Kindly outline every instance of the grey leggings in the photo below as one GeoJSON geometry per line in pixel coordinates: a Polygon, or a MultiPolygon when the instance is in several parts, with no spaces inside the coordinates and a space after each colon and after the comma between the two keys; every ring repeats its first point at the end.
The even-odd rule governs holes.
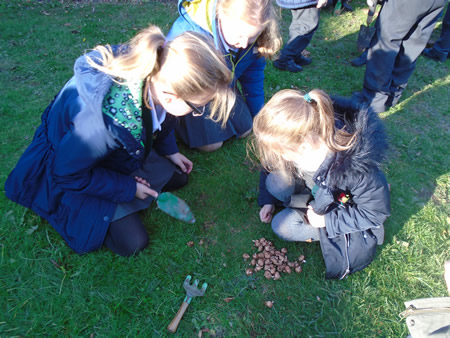
{"type": "MultiPolygon", "coordinates": [[[[272,221],[272,228],[276,235],[285,240],[290,241],[319,241],[319,230],[305,221],[305,209],[295,209],[287,207],[275,215],[272,221]]],[[[280,176],[270,173],[266,180],[266,187],[271,194],[286,205],[288,204],[292,195],[300,193],[299,189],[304,189],[304,184],[300,184],[296,181],[288,182],[280,176]]]]}

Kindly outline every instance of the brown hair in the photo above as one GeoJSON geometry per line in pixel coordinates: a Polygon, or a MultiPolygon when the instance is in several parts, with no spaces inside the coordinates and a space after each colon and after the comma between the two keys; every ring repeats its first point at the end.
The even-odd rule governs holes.
{"type": "Polygon", "coordinates": [[[178,36],[171,41],[165,42],[165,37],[157,26],[150,26],[137,34],[128,44],[127,52],[115,56],[110,46],[98,46],[94,49],[100,53],[100,62],[89,59],[89,63],[95,68],[112,76],[116,81],[127,82],[144,81],[144,101],[148,106],[148,90],[151,77],[163,79],[171,85],[175,94],[185,101],[203,95],[212,95],[212,100],[210,104],[211,118],[215,121],[221,121],[225,125],[235,101],[235,95],[229,86],[231,81],[231,72],[228,68],[222,56],[215,48],[211,40],[198,33],[192,32],[186,32],[178,36]]]}
{"type": "Polygon", "coordinates": [[[217,6],[217,13],[221,12],[225,15],[230,16],[240,15],[233,11],[233,5],[237,2],[241,10],[240,18],[248,23],[258,27],[264,27],[256,42],[259,53],[266,58],[270,58],[274,56],[282,46],[282,39],[279,32],[278,23],[278,16],[273,6],[272,0],[219,0],[217,6]]]}
{"type": "Polygon", "coordinates": [[[275,94],[255,117],[253,127],[253,136],[249,144],[248,150],[257,156],[263,167],[269,171],[276,171],[288,179],[295,170],[293,163],[286,160],[282,155],[288,151],[296,152],[304,142],[315,144],[320,140],[325,143],[330,151],[335,152],[347,150],[353,146],[357,135],[349,133],[342,129],[335,128],[335,119],[333,105],[329,96],[321,90],[315,89],[308,93],[310,102],[306,101],[303,93],[296,90],[283,90],[275,94]]]}

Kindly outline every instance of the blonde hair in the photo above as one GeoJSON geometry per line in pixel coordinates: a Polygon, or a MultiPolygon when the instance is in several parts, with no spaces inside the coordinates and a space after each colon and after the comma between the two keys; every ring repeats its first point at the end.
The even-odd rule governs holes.
{"type": "Polygon", "coordinates": [[[282,156],[287,152],[296,152],[304,142],[315,144],[319,141],[324,142],[330,151],[335,152],[347,150],[352,147],[356,139],[357,133],[352,134],[335,127],[335,116],[332,102],[329,96],[321,90],[316,89],[309,92],[310,102],[306,101],[303,93],[295,90],[283,90],[275,94],[255,117],[253,127],[253,135],[248,146],[248,151],[254,154],[259,160],[264,168],[269,171],[275,171],[284,177],[289,178],[297,171],[293,163],[287,160],[282,156]]]}
{"type": "Polygon", "coordinates": [[[282,39],[279,32],[279,27],[278,23],[279,19],[276,11],[273,6],[272,0],[219,0],[217,6],[217,13],[222,13],[227,16],[234,16],[238,15],[233,10],[233,4],[236,5],[236,1],[241,10],[240,19],[257,27],[264,27],[256,42],[259,53],[266,58],[271,58],[278,52],[282,45],[282,39]]]}
{"type": "Polygon", "coordinates": [[[166,43],[165,38],[160,29],[155,26],[150,26],[137,34],[128,44],[126,52],[115,55],[110,45],[98,46],[94,49],[100,53],[100,59],[95,61],[91,59],[87,60],[93,67],[111,76],[116,80],[126,82],[144,81],[144,102],[148,106],[148,95],[151,78],[162,79],[171,86],[175,95],[187,102],[202,95],[211,95],[212,99],[210,103],[210,118],[225,125],[235,101],[235,95],[230,87],[231,79],[231,72],[228,68],[222,56],[215,48],[211,40],[198,33],[192,32],[186,32],[166,43]]]}

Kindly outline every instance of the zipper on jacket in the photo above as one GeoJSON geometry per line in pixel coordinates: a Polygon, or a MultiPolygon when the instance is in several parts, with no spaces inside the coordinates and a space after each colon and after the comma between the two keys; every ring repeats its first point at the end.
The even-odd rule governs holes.
{"type": "Polygon", "coordinates": [[[239,58],[235,64],[233,61],[233,55],[231,52],[227,54],[223,55],[226,56],[228,56],[231,64],[232,65],[232,69],[231,70],[232,74],[231,78],[234,79],[235,70],[240,61],[244,58],[249,51],[253,49],[253,47],[256,42],[256,41],[252,43],[252,44],[242,56],[242,57],[239,58]]]}
{"type": "Polygon", "coordinates": [[[350,243],[349,244],[348,234],[346,234],[344,235],[345,241],[345,251],[346,257],[347,267],[343,276],[339,278],[341,279],[340,280],[344,279],[350,272],[350,264],[349,259],[348,250],[350,243]]]}

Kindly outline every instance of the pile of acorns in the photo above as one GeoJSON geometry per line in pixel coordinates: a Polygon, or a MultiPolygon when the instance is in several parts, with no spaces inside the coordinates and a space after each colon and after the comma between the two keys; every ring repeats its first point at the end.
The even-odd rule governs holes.
{"type": "MultiPolygon", "coordinates": [[[[305,258],[303,254],[295,262],[288,262],[287,251],[286,247],[278,251],[272,244],[272,242],[261,237],[259,240],[253,240],[255,246],[259,250],[251,256],[251,260],[250,264],[254,267],[246,269],[246,275],[249,276],[256,272],[263,270],[265,278],[277,280],[281,278],[281,273],[287,273],[289,274],[294,271],[299,274],[302,270],[301,264],[305,262],[305,258]]],[[[250,254],[244,253],[243,257],[246,262],[250,258],[250,254]]]]}

